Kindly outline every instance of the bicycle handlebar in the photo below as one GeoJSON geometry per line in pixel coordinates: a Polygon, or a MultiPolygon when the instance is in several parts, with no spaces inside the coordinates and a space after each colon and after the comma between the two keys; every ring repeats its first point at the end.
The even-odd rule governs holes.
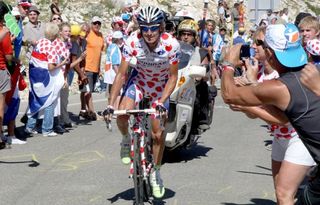
{"type": "Polygon", "coordinates": [[[154,109],[143,109],[141,110],[115,110],[113,114],[116,115],[132,114],[136,114],[143,113],[152,114],[156,113],[156,110],[154,109]]]}

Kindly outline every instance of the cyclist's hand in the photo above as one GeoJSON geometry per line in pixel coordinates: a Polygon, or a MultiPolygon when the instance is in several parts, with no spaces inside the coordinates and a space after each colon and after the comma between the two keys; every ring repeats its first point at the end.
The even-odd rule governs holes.
{"type": "Polygon", "coordinates": [[[112,116],[114,112],[114,110],[113,106],[109,105],[107,107],[103,112],[104,113],[102,113],[105,120],[111,120],[112,116]]]}
{"type": "Polygon", "coordinates": [[[167,110],[164,106],[162,102],[161,104],[158,100],[156,101],[155,101],[153,106],[156,110],[156,118],[159,118],[163,116],[167,115],[167,110]]]}

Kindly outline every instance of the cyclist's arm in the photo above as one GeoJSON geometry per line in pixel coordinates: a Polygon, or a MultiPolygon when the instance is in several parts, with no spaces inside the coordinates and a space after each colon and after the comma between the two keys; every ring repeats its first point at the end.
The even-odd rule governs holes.
{"type": "Polygon", "coordinates": [[[160,103],[164,103],[169,97],[174,90],[178,77],[178,67],[179,63],[175,63],[177,64],[171,64],[170,67],[169,72],[170,72],[169,76],[170,76],[167,82],[163,92],[162,95],[161,99],[159,101],[160,103]]]}
{"type": "Polygon", "coordinates": [[[110,97],[110,101],[109,104],[112,105],[113,105],[116,99],[119,94],[125,80],[126,74],[129,67],[129,62],[122,60],[119,68],[112,86],[110,97]]]}

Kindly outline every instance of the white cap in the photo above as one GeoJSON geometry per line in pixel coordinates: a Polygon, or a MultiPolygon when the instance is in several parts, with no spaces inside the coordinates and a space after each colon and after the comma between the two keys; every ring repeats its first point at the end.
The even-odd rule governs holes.
{"type": "Polygon", "coordinates": [[[92,23],[96,22],[100,22],[102,25],[102,19],[100,17],[96,16],[94,16],[91,21],[92,23]]]}
{"type": "Polygon", "coordinates": [[[181,17],[190,18],[194,20],[195,19],[193,14],[186,10],[182,10],[178,11],[175,15],[177,17],[181,17]]]}
{"type": "Polygon", "coordinates": [[[112,38],[119,39],[123,38],[123,35],[121,31],[116,31],[112,34],[112,38]]]}
{"type": "Polygon", "coordinates": [[[21,15],[18,8],[17,7],[13,7],[11,13],[13,16],[20,16],[21,15]]]}
{"type": "Polygon", "coordinates": [[[301,45],[301,40],[299,31],[297,27],[293,24],[290,23],[285,25],[281,24],[269,25],[266,30],[265,41],[266,45],[270,47],[274,51],[277,58],[282,65],[292,68],[299,67],[307,63],[307,56],[304,50],[301,45]]]}

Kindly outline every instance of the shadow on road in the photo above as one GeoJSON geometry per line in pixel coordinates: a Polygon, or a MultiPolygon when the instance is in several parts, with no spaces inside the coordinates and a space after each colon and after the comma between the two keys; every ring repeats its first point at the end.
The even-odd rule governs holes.
{"type": "Polygon", "coordinates": [[[207,153],[214,148],[204,146],[199,144],[189,149],[179,149],[171,151],[166,150],[164,153],[163,160],[162,159],[163,164],[166,163],[173,163],[186,162],[190,161],[194,159],[199,159],[202,157],[207,157],[207,153]]]}
{"type": "Polygon", "coordinates": [[[277,204],[273,201],[268,199],[260,199],[254,198],[250,200],[252,202],[243,204],[234,203],[230,203],[226,202],[220,204],[227,205],[275,205],[277,204]]]}
{"type": "MultiPolygon", "coordinates": [[[[251,171],[244,171],[240,170],[236,172],[248,174],[261,175],[268,176],[272,176],[272,173],[268,174],[270,173],[255,172],[251,171]]],[[[261,169],[266,170],[271,172],[272,170],[269,168],[258,165],[256,165],[256,167],[261,169]]]]}
{"type": "MultiPolygon", "coordinates": [[[[132,201],[133,203],[134,197],[134,189],[132,188],[117,194],[111,198],[107,198],[107,199],[111,204],[118,201],[118,200],[123,199],[121,200],[132,201]]],[[[157,205],[163,205],[167,203],[164,201],[163,200],[171,198],[175,196],[175,192],[167,188],[166,189],[165,194],[163,198],[161,200],[157,199],[158,200],[152,200],[152,203],[150,204],[157,205]]],[[[146,204],[148,204],[147,202],[146,204]]]]}
{"type": "Polygon", "coordinates": [[[25,163],[30,164],[27,166],[32,167],[37,167],[41,164],[39,162],[32,160],[28,161],[18,161],[10,162],[4,161],[0,161],[0,164],[21,164],[25,163]]]}

